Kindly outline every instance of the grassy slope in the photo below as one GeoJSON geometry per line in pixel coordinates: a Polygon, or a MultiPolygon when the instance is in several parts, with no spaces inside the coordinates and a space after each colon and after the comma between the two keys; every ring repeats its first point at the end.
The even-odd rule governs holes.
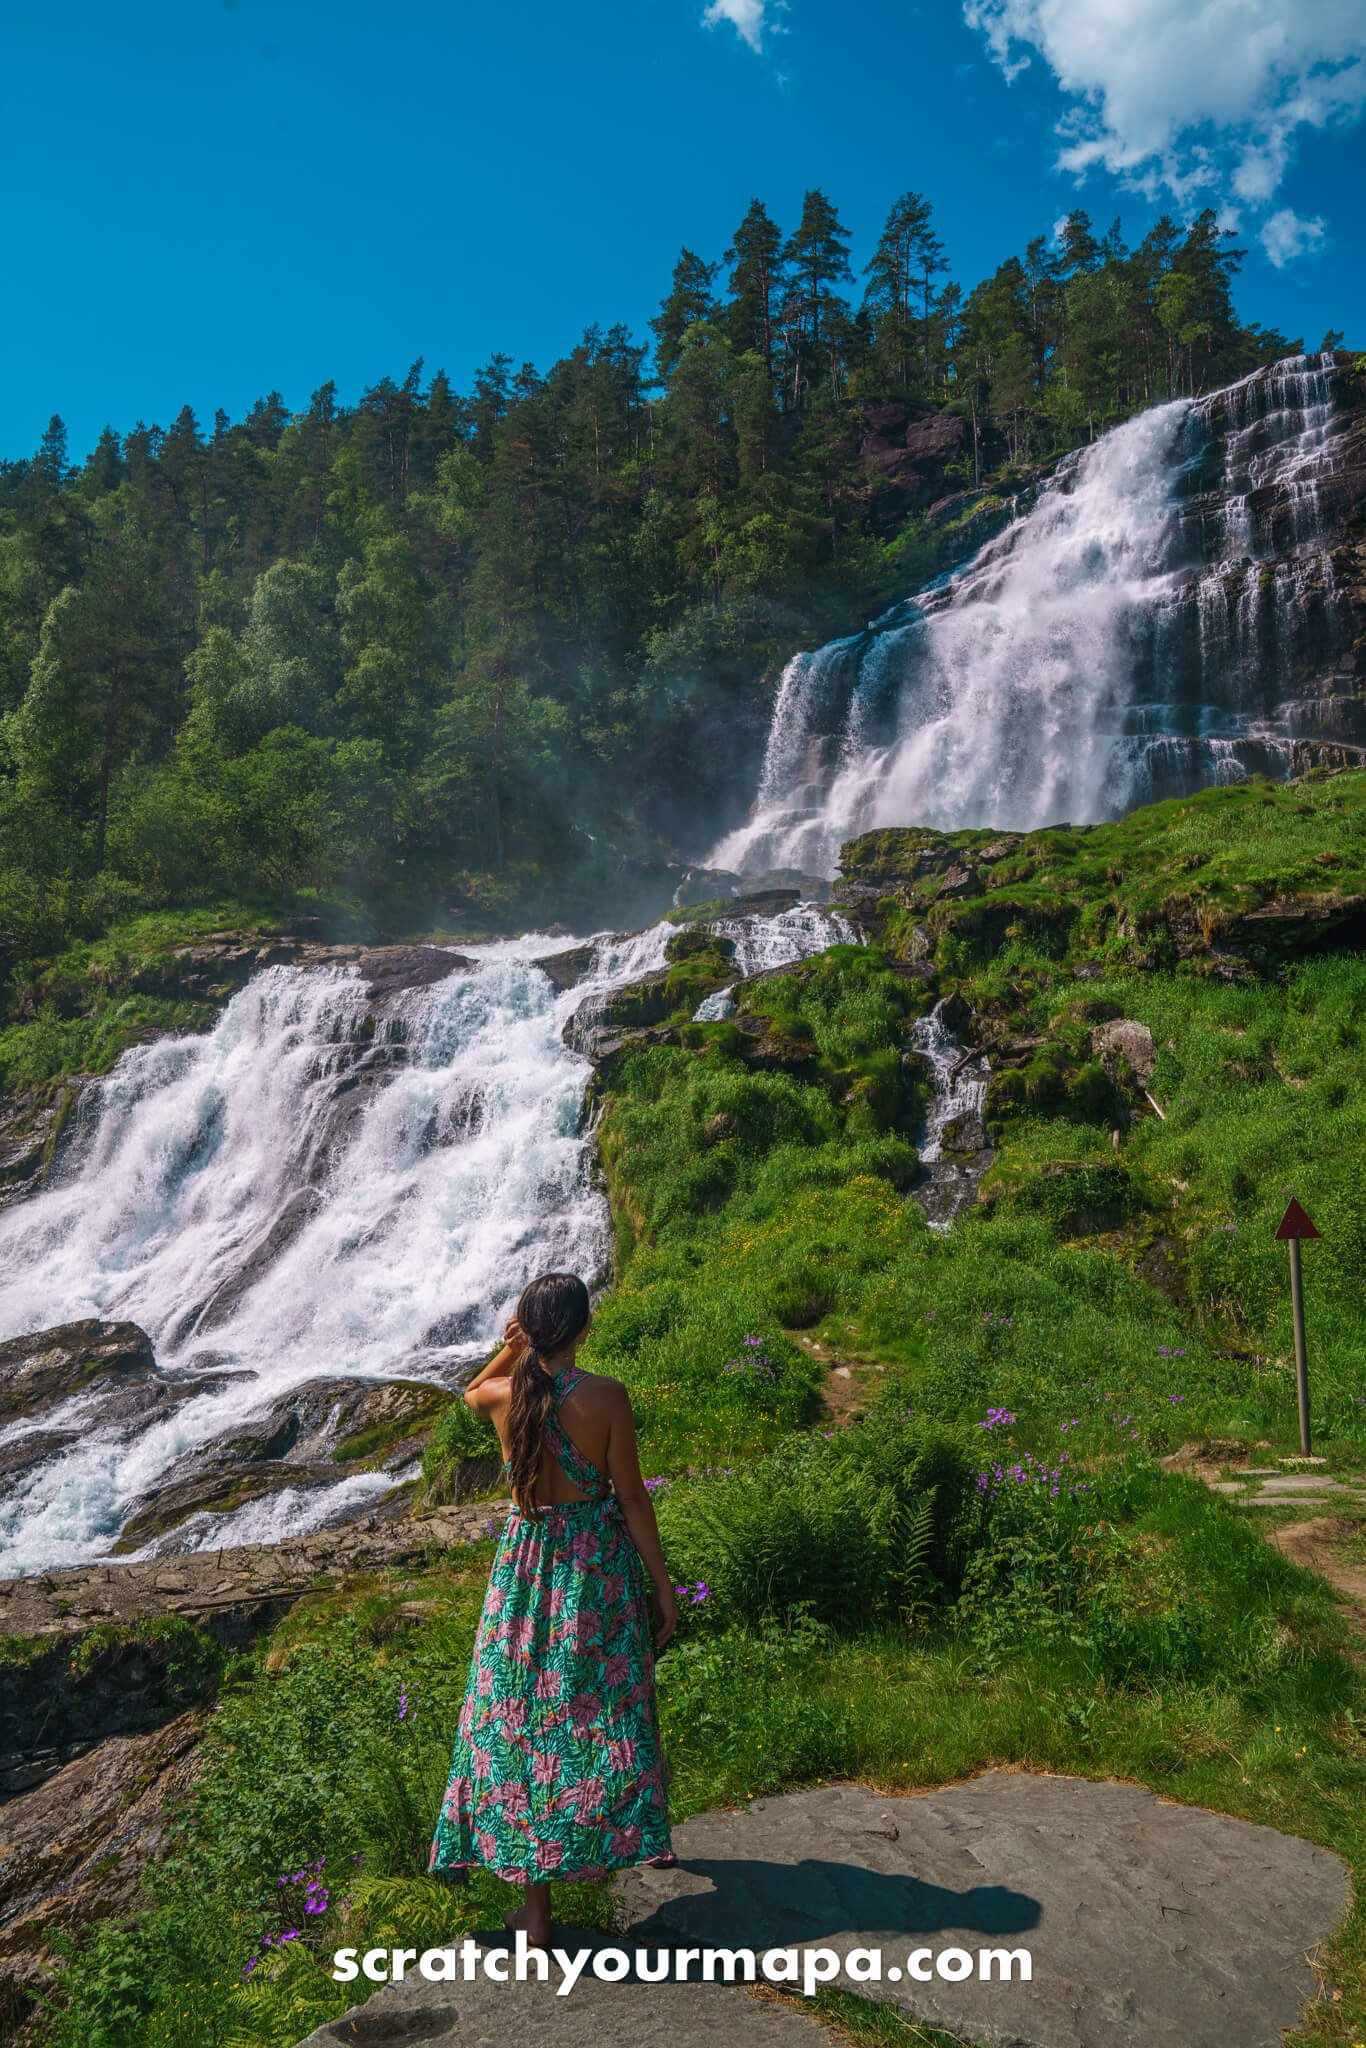
{"type": "MultiPolygon", "coordinates": [[[[1280,1253],[1268,1234],[1291,1182],[1325,1233],[1308,1252],[1317,1432],[1334,1460],[1366,1455],[1361,1393],[1366,966],[1345,952],[1245,966],[1210,959],[1242,911],[1294,887],[1342,895],[1357,887],[1366,776],[1219,794],[1082,834],[1043,834],[991,864],[966,834],[885,890],[883,949],[841,949],[757,988],[749,1016],[618,1055],[604,1101],[600,1146],[618,1228],[619,1283],[600,1309],[589,1361],[630,1381],[675,1569],[717,1582],[660,1668],[677,1812],[838,1775],[908,1790],[998,1763],[1140,1779],[1164,1792],[1303,1833],[1366,1867],[1365,1700],[1331,1596],[1266,1545],[1250,1520],[1155,1458],[1192,1435],[1295,1443],[1280,1253]],[[860,1531],[869,1499],[848,1473],[900,1431],[984,1472],[1023,1470],[956,1518],[953,1585],[922,1584],[906,1619],[831,1628],[815,1557],[860,1531]],[[994,1201],[942,1238],[906,1198],[917,1097],[904,1039],[930,995],[894,967],[925,940],[935,948],[942,988],[960,987],[1008,1085],[993,1088],[994,1201]],[[766,1619],[737,1594],[766,1495],[811,1517],[796,1576],[766,1619]],[[1165,1122],[1090,1057],[1086,1004],[1150,1024],[1165,1122]],[[868,1438],[828,1437],[822,1357],[846,1360],[868,1438]],[[1058,1200],[1059,1164],[1111,1200],[1105,1226],[1079,1238],[1075,1184],[1058,1200]],[[936,901],[945,871],[965,855],[996,871],[978,896],[936,901]],[[698,1475],[770,1457],[754,1484],[698,1475]]],[[[299,1608],[224,1706],[195,1834],[138,1929],[106,1932],[69,1978],[60,2043],[288,2043],[348,2001],[321,1966],[344,1916],[348,1939],[424,1943],[488,1921],[499,1887],[452,1893],[419,1876],[463,1681],[486,1557],[460,1572],[330,1594],[299,1608]],[[326,1913],[304,1918],[301,1884],[274,1884],[324,1854],[334,1883],[326,1913]],[[302,1933],[242,1985],[239,1972],[268,1929],[302,1933]]],[[[1359,2041],[1366,2012],[1366,1915],[1360,1909],[1327,1963],[1341,1996],[1316,2010],[1302,2040],[1359,2041]]],[[[609,1910],[598,1889],[558,1897],[580,1921],[609,1910]]],[[[883,876],[906,839],[850,863],[883,876]]],[[[877,1591],[877,1543],[859,1565],[877,1591]]]]}

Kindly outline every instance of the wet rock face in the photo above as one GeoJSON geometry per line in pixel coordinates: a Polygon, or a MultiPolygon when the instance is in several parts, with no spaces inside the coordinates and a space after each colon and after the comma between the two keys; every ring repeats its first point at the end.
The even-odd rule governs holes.
{"type": "Polygon", "coordinates": [[[55,1092],[28,1090],[8,1097],[0,1106],[0,1208],[29,1195],[45,1183],[59,1155],[64,1134],[79,1103],[83,1084],[79,1078],[62,1084],[55,1092]]]}
{"type": "Polygon", "coordinates": [[[451,1398],[445,1388],[415,1381],[378,1382],[331,1378],[302,1383],[237,1429],[215,1436],[177,1463],[122,1526],[113,1552],[125,1555],[161,1538],[170,1539],[161,1549],[177,1548],[176,1532],[196,1516],[226,1513],[285,1491],[311,1491],[333,1486],[351,1473],[368,1470],[400,1471],[419,1456],[427,1431],[451,1398]]]}
{"type": "Polygon", "coordinates": [[[577,985],[590,970],[596,948],[592,942],[540,958],[535,963],[561,993],[577,985]]]}
{"type": "Polygon", "coordinates": [[[361,952],[356,963],[372,1000],[381,1001],[399,992],[433,986],[454,974],[473,971],[474,963],[460,955],[431,945],[379,947],[361,952]]]}
{"type": "Polygon", "coordinates": [[[0,1343],[0,1424],[12,1422],[91,1390],[144,1385],[158,1376],[150,1337],[134,1323],[82,1320],[0,1343]]]}
{"type": "Polygon", "coordinates": [[[207,1002],[223,1002],[258,971],[271,966],[356,966],[374,1000],[381,1001],[405,990],[433,985],[454,973],[472,971],[473,963],[459,954],[429,944],[368,947],[358,944],[326,945],[310,939],[287,937],[262,943],[235,932],[212,933],[148,964],[132,978],[132,986],[143,992],[207,1002]]]}

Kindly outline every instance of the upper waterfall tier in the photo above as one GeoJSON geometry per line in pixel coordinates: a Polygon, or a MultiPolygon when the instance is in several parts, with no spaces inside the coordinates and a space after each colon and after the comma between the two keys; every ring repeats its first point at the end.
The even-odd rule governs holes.
{"type": "Polygon", "coordinates": [[[1068,458],[974,559],[860,633],[791,659],[778,686],[760,782],[748,819],[711,850],[708,865],[752,874],[777,867],[832,874],[843,840],[884,824],[1020,829],[1118,816],[1134,805],[1256,772],[1287,775],[1318,759],[1355,760],[1366,745],[1366,708],[1354,690],[1357,605],[1338,571],[1345,514],[1360,507],[1363,467],[1360,378],[1329,355],[1289,359],[1206,398],[1168,403],[1139,415],[1068,458]]]}

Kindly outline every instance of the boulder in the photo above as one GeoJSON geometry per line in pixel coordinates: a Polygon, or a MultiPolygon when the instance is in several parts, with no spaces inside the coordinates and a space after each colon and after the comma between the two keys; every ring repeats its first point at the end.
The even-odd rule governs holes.
{"type": "MultiPolygon", "coordinates": [[[[411,1513],[412,1489],[401,1489],[404,1512],[391,1516],[372,1509],[348,1523],[270,1544],[243,1545],[146,1560],[103,1563],[0,1581],[0,1636],[68,1640],[92,1628],[127,1627],[142,1617],[173,1615],[210,1627],[225,1640],[240,1642],[284,1603],[351,1571],[402,1570],[444,1549],[483,1539],[500,1519],[503,1502],[485,1502],[418,1514],[411,1513]]],[[[141,1646],[143,1655],[151,1656],[155,1643],[141,1646]]],[[[8,1709],[0,1700],[0,1719],[8,1709]]]]}
{"type": "Polygon", "coordinates": [[[372,1001],[381,1001],[408,990],[433,986],[454,974],[474,971],[474,962],[459,954],[430,944],[391,946],[368,949],[360,953],[356,964],[372,1001]]]}
{"type": "Polygon", "coordinates": [[[159,1378],[151,1338],[135,1323],[88,1319],[0,1342],[0,1425],[37,1412],[93,1388],[134,1385],[142,1389],[159,1378]]]}
{"type": "Polygon", "coordinates": [[[960,863],[947,868],[935,893],[936,901],[964,900],[984,894],[984,884],[975,870],[960,863]]]}
{"type": "Polygon", "coordinates": [[[1091,1050],[1114,1080],[1122,1079],[1124,1069],[1143,1087],[1151,1080],[1155,1067],[1155,1049],[1151,1031],[1139,1021],[1123,1017],[1095,1025],[1090,1034],[1091,1050]]]}
{"type": "Polygon", "coordinates": [[[174,1464],[124,1524],[114,1548],[118,1554],[137,1549],[201,1513],[224,1513],[286,1489],[313,1489],[334,1484],[349,1471],[396,1469],[416,1459],[427,1431],[449,1400],[448,1390],[432,1383],[331,1377],[306,1382],[276,1399],[260,1416],[206,1441],[174,1464]]]}
{"type": "Polygon", "coordinates": [[[167,1534],[200,1513],[224,1514],[285,1490],[309,1491],[336,1484],[339,1476],[333,1465],[308,1467],[279,1461],[232,1467],[150,1490],[143,1498],[143,1504],[126,1520],[110,1550],[117,1556],[132,1552],[167,1534]]]}
{"type": "Polygon", "coordinates": [[[589,942],[561,952],[537,958],[534,964],[544,972],[558,991],[563,992],[577,985],[590,970],[596,949],[596,942],[589,942]]]}
{"type": "Polygon", "coordinates": [[[665,958],[671,964],[706,955],[719,955],[728,961],[734,958],[735,942],[730,938],[710,930],[704,925],[685,925],[672,934],[665,943],[665,958]]]}

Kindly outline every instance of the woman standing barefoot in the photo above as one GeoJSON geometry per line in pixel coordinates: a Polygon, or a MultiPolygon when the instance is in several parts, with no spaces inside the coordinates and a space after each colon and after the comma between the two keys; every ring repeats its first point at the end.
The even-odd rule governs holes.
{"type": "Polygon", "coordinates": [[[549,1881],[594,1876],[640,1862],[671,1862],[666,1775],[655,1713],[653,1655],[673,1634],[677,1613],[650,1500],[641,1479],[630,1399],[619,1381],[583,1372],[573,1361],[591,1323],[587,1289],[574,1275],[549,1273],[524,1289],[502,1348],[465,1390],[468,1406],[493,1421],[503,1448],[514,1503],[499,1543],[476,1639],[449,1783],[432,1846],[430,1869],[455,1875],[478,1863],[525,1889],[525,1904],[506,1918],[537,1944],[549,1940],[549,1881]],[[647,1573],[655,1594],[653,1646],[645,1583],[647,1573]]]}

